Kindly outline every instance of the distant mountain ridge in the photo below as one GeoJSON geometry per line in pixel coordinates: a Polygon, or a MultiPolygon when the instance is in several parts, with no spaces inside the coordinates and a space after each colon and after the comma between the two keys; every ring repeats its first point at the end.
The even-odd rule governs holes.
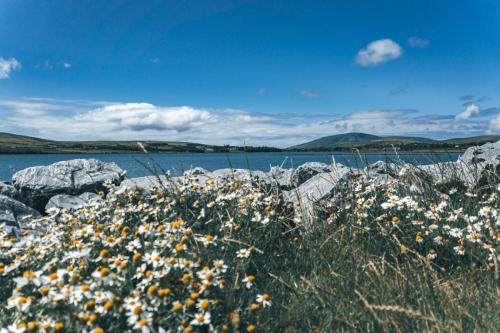
{"type": "Polygon", "coordinates": [[[352,132],[354,133],[331,135],[333,136],[328,136],[317,139],[310,142],[290,147],[290,149],[299,149],[316,148],[334,146],[363,142],[371,141],[376,140],[381,138],[379,136],[363,133],[352,132]]]}
{"type": "Polygon", "coordinates": [[[500,135],[486,135],[463,138],[458,138],[439,140],[421,137],[401,136],[380,136],[357,132],[353,132],[322,137],[309,142],[289,147],[287,150],[314,150],[343,149],[350,149],[354,148],[363,149],[380,149],[392,147],[396,147],[410,150],[412,149],[418,149],[453,148],[465,148],[471,145],[477,145],[500,140],[500,135]]]}
{"type": "MultiPolygon", "coordinates": [[[[481,145],[487,142],[492,142],[500,140],[500,135],[486,135],[464,138],[455,138],[443,140],[437,140],[421,137],[399,136],[380,136],[364,133],[354,132],[323,137],[303,144],[293,146],[286,149],[282,149],[271,147],[243,147],[226,145],[222,146],[176,141],[140,141],[147,150],[152,153],[181,152],[197,152],[201,153],[216,152],[268,152],[291,151],[343,151],[357,148],[361,150],[380,150],[396,148],[403,151],[434,150],[463,150],[472,145],[481,145]]],[[[56,141],[21,135],[0,132],[0,154],[83,154],[90,153],[94,154],[107,153],[143,153],[137,141],[56,141]]]]}

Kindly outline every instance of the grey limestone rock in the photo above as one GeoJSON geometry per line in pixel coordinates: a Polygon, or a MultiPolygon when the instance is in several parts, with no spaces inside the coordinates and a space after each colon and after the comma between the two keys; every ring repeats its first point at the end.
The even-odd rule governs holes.
{"type": "Polygon", "coordinates": [[[41,217],[39,212],[12,198],[8,197],[4,195],[0,195],[0,225],[16,228],[24,228],[29,221],[34,217],[41,217]]]}
{"type": "Polygon", "coordinates": [[[42,212],[50,198],[58,194],[78,195],[87,192],[96,192],[101,190],[105,190],[105,183],[110,182],[116,184],[120,184],[126,173],[115,164],[102,162],[94,159],[74,159],[76,160],[62,161],[46,166],[40,166],[28,168],[15,173],[12,180],[14,185],[20,194],[20,200],[29,206],[42,212]]]}

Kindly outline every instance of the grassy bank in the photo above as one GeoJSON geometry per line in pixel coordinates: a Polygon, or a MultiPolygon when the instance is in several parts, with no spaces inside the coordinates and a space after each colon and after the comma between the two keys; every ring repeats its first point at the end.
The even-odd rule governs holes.
{"type": "MultiPolygon", "coordinates": [[[[355,133],[340,135],[354,141],[334,143],[326,141],[324,145],[310,145],[306,144],[283,149],[274,147],[258,146],[209,145],[196,143],[172,141],[141,141],[141,145],[151,153],[206,153],[217,152],[221,153],[242,152],[294,152],[298,153],[319,152],[342,152],[352,154],[353,151],[372,152],[384,152],[393,153],[395,149],[400,152],[413,153],[444,153],[461,152],[470,147],[500,140],[500,136],[482,136],[442,140],[434,140],[422,138],[401,137],[383,138],[372,141],[356,141],[355,133]]],[[[58,141],[0,132],[0,154],[117,154],[121,153],[134,154],[142,154],[143,150],[136,140],[132,141],[58,141]]]]}
{"type": "Polygon", "coordinates": [[[422,179],[419,186],[409,174],[398,181],[377,185],[358,177],[339,187],[333,199],[318,205],[313,221],[307,221],[289,204],[284,202],[281,190],[268,185],[234,179],[222,184],[209,179],[200,186],[196,177],[177,184],[158,188],[154,193],[120,192],[112,195],[105,201],[74,213],[54,211],[52,215],[34,223],[48,228],[40,236],[21,243],[5,234],[0,242],[0,327],[48,332],[56,331],[113,332],[132,331],[157,332],[310,332],[355,331],[382,332],[448,331],[457,332],[496,332],[500,326],[498,311],[498,266],[497,259],[500,189],[497,179],[492,179],[473,190],[453,186],[438,188],[422,179]]]}
{"type": "MultiPolygon", "coordinates": [[[[139,146],[137,141],[61,141],[49,140],[0,132],[0,154],[116,154],[120,153],[137,154],[143,153],[143,149],[139,146]]],[[[242,147],[226,145],[223,146],[173,141],[142,141],[141,145],[146,148],[150,153],[184,153],[188,152],[193,153],[228,152],[273,152],[282,150],[271,147],[242,147]]]]}

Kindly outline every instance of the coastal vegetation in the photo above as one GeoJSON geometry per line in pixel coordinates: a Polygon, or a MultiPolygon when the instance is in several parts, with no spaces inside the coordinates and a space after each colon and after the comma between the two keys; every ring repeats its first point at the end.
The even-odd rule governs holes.
{"type": "Polygon", "coordinates": [[[427,331],[468,332],[496,332],[500,326],[498,311],[499,278],[498,245],[500,234],[500,183],[496,171],[486,171],[472,187],[456,181],[438,185],[415,170],[402,168],[397,179],[379,180],[351,172],[336,187],[333,195],[315,203],[312,214],[288,202],[281,187],[250,177],[212,178],[193,173],[174,180],[165,175],[148,191],[107,184],[107,193],[98,193],[103,198],[77,210],[50,209],[49,215],[30,221],[37,233],[16,237],[6,231],[0,234],[0,326],[3,332],[233,332],[321,332],[344,331],[388,332],[427,331]]]}
{"type": "MultiPolygon", "coordinates": [[[[142,153],[143,151],[138,145],[137,141],[58,141],[41,139],[37,138],[6,133],[0,133],[0,154],[101,154],[124,153],[142,153]]],[[[196,153],[219,152],[266,152],[281,151],[280,149],[269,147],[234,146],[228,145],[219,146],[185,142],[169,141],[142,141],[142,145],[146,147],[150,153],[172,153],[189,152],[196,153]]]]}
{"type": "MultiPolygon", "coordinates": [[[[490,135],[442,140],[436,140],[418,137],[408,137],[398,136],[382,137],[374,135],[361,133],[347,133],[322,138],[306,143],[284,149],[265,146],[256,146],[208,145],[195,143],[172,141],[144,141],[140,143],[151,153],[177,153],[184,152],[199,153],[222,152],[226,153],[239,152],[346,152],[350,152],[354,149],[365,151],[391,151],[396,150],[404,152],[441,152],[462,151],[472,146],[500,140],[500,136],[490,135]]],[[[143,153],[142,148],[134,141],[57,141],[0,132],[0,154],[100,154],[123,153],[143,153]]]]}
{"type": "Polygon", "coordinates": [[[354,133],[338,134],[324,137],[302,144],[290,147],[289,150],[304,151],[344,151],[354,149],[365,150],[391,150],[395,148],[401,151],[435,151],[437,150],[448,151],[452,150],[457,151],[461,151],[473,145],[481,145],[488,142],[494,142],[500,140],[500,135],[485,135],[462,138],[454,138],[442,140],[436,140],[423,137],[401,136],[380,136],[369,134],[352,132],[354,133]]]}

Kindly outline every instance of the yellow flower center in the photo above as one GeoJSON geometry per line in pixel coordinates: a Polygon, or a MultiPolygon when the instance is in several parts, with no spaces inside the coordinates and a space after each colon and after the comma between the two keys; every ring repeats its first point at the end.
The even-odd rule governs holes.
{"type": "Polygon", "coordinates": [[[207,310],[209,306],[209,302],[208,300],[204,300],[200,302],[200,308],[203,310],[207,310]]]}
{"type": "Polygon", "coordinates": [[[147,291],[147,292],[149,295],[153,295],[156,291],[157,290],[157,286],[153,286],[155,285],[151,286],[150,286],[147,291]]]}
{"type": "Polygon", "coordinates": [[[132,258],[132,259],[135,263],[136,261],[141,260],[139,259],[143,256],[139,253],[135,253],[132,258]]]}
{"type": "Polygon", "coordinates": [[[104,267],[102,268],[100,268],[99,273],[100,271],[100,276],[103,277],[107,277],[105,276],[109,275],[110,271],[108,268],[104,267]]]}
{"type": "Polygon", "coordinates": [[[158,295],[161,296],[166,296],[170,294],[171,292],[171,290],[167,288],[163,289],[158,290],[158,295]]]}
{"type": "Polygon", "coordinates": [[[39,324],[37,321],[32,321],[34,322],[29,322],[27,326],[28,328],[28,330],[33,330],[37,328],[39,324]]]}
{"type": "Polygon", "coordinates": [[[111,301],[109,301],[104,304],[104,308],[108,311],[112,309],[113,305],[113,302],[111,301]]]}
{"type": "Polygon", "coordinates": [[[137,306],[132,310],[133,314],[139,315],[137,314],[139,314],[143,311],[142,310],[141,306],[137,306]]]}

